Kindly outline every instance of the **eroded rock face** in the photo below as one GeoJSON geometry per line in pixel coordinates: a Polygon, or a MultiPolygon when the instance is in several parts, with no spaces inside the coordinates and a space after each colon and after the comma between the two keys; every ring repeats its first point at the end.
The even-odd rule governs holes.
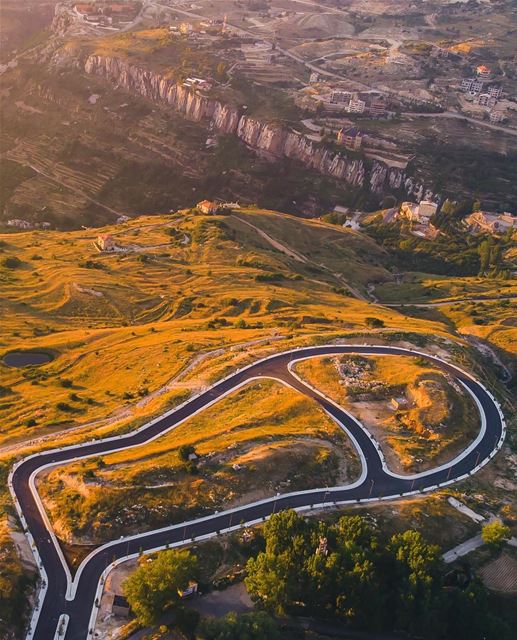
{"type": "Polygon", "coordinates": [[[363,159],[351,157],[334,151],[310,140],[300,133],[255,118],[242,113],[237,107],[225,104],[202,93],[179,84],[173,79],[131,64],[119,58],[95,55],[89,55],[84,64],[85,73],[99,75],[118,86],[152,100],[166,103],[187,119],[197,122],[209,122],[216,132],[235,135],[256,153],[270,160],[287,158],[301,162],[307,167],[339,180],[343,180],[352,186],[362,187],[367,182],[371,191],[381,193],[387,189],[398,189],[408,181],[402,170],[391,168],[377,161],[367,165],[363,159]]]}

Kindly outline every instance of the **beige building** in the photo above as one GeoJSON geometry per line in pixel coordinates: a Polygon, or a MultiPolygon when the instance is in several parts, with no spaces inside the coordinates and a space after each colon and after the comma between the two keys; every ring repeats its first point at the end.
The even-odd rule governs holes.
{"type": "Polygon", "coordinates": [[[476,211],[466,218],[466,222],[467,222],[471,231],[476,232],[484,232],[494,234],[505,234],[509,229],[513,229],[517,231],[517,218],[508,213],[499,214],[479,211],[476,211]]]}
{"type": "Polygon", "coordinates": [[[107,252],[116,250],[117,246],[113,237],[109,234],[100,234],[97,238],[97,244],[100,250],[107,252]]]}
{"type": "Polygon", "coordinates": [[[363,136],[362,132],[355,128],[356,127],[352,127],[348,129],[342,129],[338,132],[337,137],[337,143],[344,145],[348,149],[357,151],[361,148],[363,136]]]}
{"type": "Polygon", "coordinates": [[[424,224],[428,224],[430,219],[437,211],[437,204],[431,201],[422,200],[419,204],[411,202],[403,202],[400,207],[399,216],[407,219],[412,222],[419,222],[424,224]]]}
{"type": "Polygon", "coordinates": [[[209,215],[214,214],[218,211],[218,206],[215,202],[207,200],[203,200],[197,204],[197,209],[202,213],[209,215]]]}
{"type": "Polygon", "coordinates": [[[428,219],[436,213],[438,206],[435,202],[429,201],[424,200],[419,202],[418,209],[418,216],[420,220],[424,219],[428,219]]]}

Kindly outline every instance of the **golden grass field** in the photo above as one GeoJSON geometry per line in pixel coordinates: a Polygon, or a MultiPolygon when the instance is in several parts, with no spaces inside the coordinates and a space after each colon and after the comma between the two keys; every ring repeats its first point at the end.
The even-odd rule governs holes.
{"type": "Polygon", "coordinates": [[[244,358],[252,359],[264,349],[277,349],[310,336],[319,339],[365,330],[365,318],[373,315],[383,320],[388,328],[446,336],[449,328],[437,322],[407,318],[400,310],[376,307],[346,295],[334,273],[361,289],[370,266],[366,250],[372,249],[375,262],[382,263],[383,253],[349,231],[285,217],[286,230],[278,214],[247,209],[238,215],[267,230],[274,224],[280,228],[279,241],[287,237],[295,250],[308,253],[324,266],[318,272],[312,263],[301,262],[277,250],[237,217],[162,216],[141,218],[102,231],[111,231],[119,245],[134,249],[129,253],[101,254],[94,248],[95,230],[67,232],[32,232],[1,235],[0,257],[17,256],[22,265],[14,269],[1,268],[3,330],[0,342],[0,355],[16,349],[50,350],[58,356],[51,363],[35,368],[0,368],[0,383],[4,391],[0,400],[1,444],[17,443],[68,427],[97,421],[130,406],[131,418],[138,419],[167,406],[193,385],[185,383],[147,401],[141,399],[164,386],[199,354],[221,349],[228,351],[204,362],[189,377],[201,374],[211,380],[244,358]],[[244,351],[231,351],[231,346],[275,338],[272,345],[259,344],[244,351]],[[292,233],[293,224],[300,226],[303,232],[292,233]],[[69,409],[57,408],[59,403],[69,404],[69,409]],[[260,281],[270,276],[279,280],[260,281]]]}
{"type": "Polygon", "coordinates": [[[391,470],[399,472],[415,472],[430,469],[452,458],[463,449],[474,439],[480,428],[478,413],[473,400],[464,389],[436,367],[421,359],[395,356],[383,357],[361,357],[318,358],[300,362],[296,366],[296,371],[301,377],[320,389],[362,421],[365,427],[372,432],[381,445],[391,470]],[[349,374],[351,368],[358,367],[360,371],[359,379],[349,374]]]}
{"type": "MultiPolygon", "coordinates": [[[[440,308],[387,307],[367,302],[367,283],[388,283],[393,279],[389,255],[363,235],[331,225],[248,207],[227,216],[200,216],[190,212],[140,217],[115,226],[67,232],[33,231],[0,234],[0,315],[3,321],[0,342],[0,470],[5,478],[15,459],[32,452],[133,429],[237,368],[278,350],[338,340],[415,344],[429,350],[447,351],[468,369],[473,352],[464,338],[470,334],[481,335],[508,355],[517,353],[512,307],[489,302],[456,303],[440,308]],[[12,350],[45,350],[55,355],[53,361],[39,367],[9,368],[1,361],[12,350]],[[126,252],[104,254],[93,246],[98,233],[110,233],[126,252]],[[490,324],[475,324],[475,308],[490,324]],[[369,321],[374,316],[385,326],[371,330],[369,321]],[[4,261],[15,257],[21,261],[13,268],[4,261]]],[[[273,490],[267,482],[281,486],[303,466],[311,471],[299,479],[301,487],[355,474],[355,456],[335,428],[301,397],[293,398],[282,388],[282,405],[303,413],[305,419],[278,421],[270,398],[231,400],[192,422],[173,433],[141,451],[129,451],[100,469],[93,469],[94,478],[82,478],[94,463],[85,463],[85,468],[56,472],[49,487],[50,511],[62,506],[66,517],[59,525],[63,536],[97,540],[109,537],[109,514],[121,513],[120,536],[129,520],[136,527],[189,515],[189,509],[212,508],[243,496],[249,499],[273,490]],[[238,435],[234,459],[228,455],[207,481],[201,462],[198,476],[184,472],[173,449],[190,436],[202,454],[229,446],[238,435]],[[134,505],[132,484],[155,468],[166,469],[175,483],[173,488],[139,489],[145,507],[139,511],[125,510],[124,500],[134,505]],[[237,474],[228,461],[258,469],[254,475],[237,474]],[[235,406],[248,425],[239,430],[235,406]],[[108,483],[109,491],[99,491],[98,480],[108,483]],[[228,495],[229,477],[234,495],[228,495]],[[86,526],[89,517],[96,528],[86,526]]],[[[385,452],[403,466],[404,456],[426,451],[426,460],[435,460],[461,442],[467,431],[429,440],[409,429],[404,434],[385,424],[385,452]]],[[[498,281],[479,283],[467,278],[448,281],[416,274],[416,288],[405,290],[407,282],[399,287],[401,303],[497,291],[498,281]]],[[[13,547],[6,538],[0,545],[7,579],[19,584],[20,567],[13,547]]],[[[7,489],[0,492],[3,527],[13,510],[7,489]]],[[[335,382],[324,367],[319,368],[317,386],[329,391],[335,382]]],[[[411,385],[413,371],[397,367],[400,380],[389,384],[411,385]]],[[[389,301],[398,301],[392,290],[389,301]]],[[[379,291],[391,284],[377,284],[379,291]]]]}
{"type": "Polygon", "coordinates": [[[352,482],[359,475],[360,465],[357,454],[344,432],[311,400],[277,382],[265,381],[251,383],[151,443],[124,451],[58,468],[41,478],[40,487],[57,531],[68,541],[84,540],[105,541],[123,533],[161,526],[225,507],[274,495],[279,491],[302,489],[352,482]],[[181,445],[193,445],[197,457],[190,467],[177,454],[181,445]]]}

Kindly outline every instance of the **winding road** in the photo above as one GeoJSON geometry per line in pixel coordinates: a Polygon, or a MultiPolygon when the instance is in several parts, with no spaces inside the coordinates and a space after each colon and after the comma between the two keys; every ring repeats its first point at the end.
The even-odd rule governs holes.
{"type": "Polygon", "coordinates": [[[100,598],[104,582],[110,570],[122,561],[163,548],[178,546],[262,521],[276,511],[292,508],[300,511],[348,503],[387,500],[435,489],[462,479],[475,472],[490,460],[502,446],[505,434],[504,417],[496,400],[482,384],[454,365],[431,355],[399,347],[371,345],[326,345],[301,348],[273,355],[237,371],[183,404],[129,434],[35,454],[17,462],[9,477],[9,485],[18,513],[39,567],[42,583],[26,640],[85,640],[92,637],[97,613],[96,603],[100,598]],[[347,486],[316,489],[285,494],[180,524],[116,540],[99,547],[86,557],[73,577],[67,564],[36,489],[35,481],[37,474],[46,469],[79,459],[139,446],[162,435],[251,381],[262,378],[275,379],[314,399],[337,424],[346,431],[357,450],[362,464],[362,472],[357,481],[347,486]],[[477,438],[455,459],[430,471],[413,475],[397,475],[389,470],[379,445],[360,423],[331,400],[303,381],[293,372],[292,365],[300,360],[318,356],[340,354],[419,356],[427,359],[455,377],[472,396],[480,413],[481,427],[477,438]]]}

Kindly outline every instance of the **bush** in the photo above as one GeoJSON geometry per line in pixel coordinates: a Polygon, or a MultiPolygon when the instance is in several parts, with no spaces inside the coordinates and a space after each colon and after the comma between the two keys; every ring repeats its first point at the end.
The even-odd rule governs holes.
{"type": "Polygon", "coordinates": [[[179,447],[178,452],[179,459],[185,462],[189,461],[189,458],[191,454],[195,454],[195,447],[192,445],[184,444],[179,447]]]}
{"type": "Polygon", "coordinates": [[[284,279],[284,275],[279,272],[269,272],[271,273],[257,274],[255,277],[255,281],[260,282],[271,282],[280,281],[284,279]]]}
{"type": "Polygon", "coordinates": [[[505,525],[499,520],[494,520],[483,527],[481,535],[484,542],[489,545],[495,547],[500,547],[503,543],[503,542],[511,537],[511,533],[510,528],[505,525]]]}
{"type": "Polygon", "coordinates": [[[372,328],[380,328],[385,326],[385,325],[384,321],[378,318],[374,317],[366,317],[365,319],[365,323],[367,327],[372,328]]]}
{"type": "Polygon", "coordinates": [[[262,611],[257,611],[239,615],[234,612],[231,612],[222,618],[211,618],[204,622],[203,629],[203,634],[206,640],[240,640],[245,637],[248,640],[276,640],[280,635],[277,624],[269,615],[262,611]]]}
{"type": "Polygon", "coordinates": [[[73,412],[74,408],[67,403],[65,402],[59,402],[56,404],[56,408],[61,411],[66,412],[73,412]]]}
{"type": "Polygon", "coordinates": [[[9,256],[3,258],[0,263],[3,267],[10,269],[16,269],[22,266],[22,262],[18,257],[14,256],[9,256]]]}

